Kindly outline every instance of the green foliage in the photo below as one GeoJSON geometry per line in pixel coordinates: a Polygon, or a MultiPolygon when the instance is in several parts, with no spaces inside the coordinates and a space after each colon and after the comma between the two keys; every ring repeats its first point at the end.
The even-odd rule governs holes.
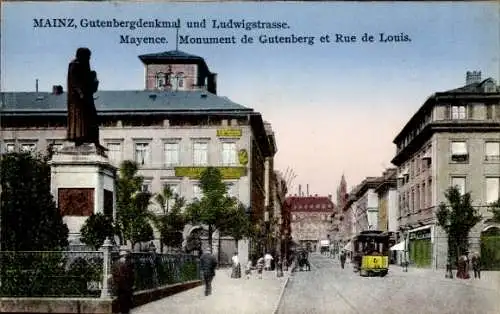
{"type": "Polygon", "coordinates": [[[222,228],[226,225],[225,221],[228,217],[228,213],[237,205],[236,200],[227,195],[227,186],[222,180],[222,176],[219,168],[209,167],[203,171],[200,177],[200,183],[202,194],[201,200],[195,200],[187,206],[186,214],[187,220],[193,224],[202,224],[208,226],[208,241],[211,250],[212,248],[212,236],[214,231],[222,228]]]}
{"type": "Polygon", "coordinates": [[[500,223],[500,199],[495,202],[491,204],[491,206],[489,210],[492,212],[493,216],[493,221],[497,223],[500,223]]]}
{"type": "Polygon", "coordinates": [[[182,266],[180,272],[180,281],[183,282],[199,279],[198,263],[191,261],[189,262],[185,262],[182,266]]]}
{"type": "Polygon", "coordinates": [[[120,174],[117,180],[117,213],[116,230],[122,242],[129,240],[133,247],[137,242],[149,241],[153,239],[153,230],[149,222],[154,220],[154,216],[147,210],[152,196],[149,192],[141,192],[142,184],[145,179],[137,174],[138,170],[138,166],[136,162],[132,161],[123,161],[120,167],[120,174]]]}
{"type": "Polygon", "coordinates": [[[174,196],[174,204],[171,210],[165,215],[161,219],[161,225],[160,229],[161,239],[163,243],[170,247],[178,248],[182,248],[183,236],[183,230],[186,223],[186,217],[182,212],[185,202],[184,198],[179,196],[176,193],[174,196]]]}
{"type": "Polygon", "coordinates": [[[51,172],[46,157],[34,156],[28,153],[21,153],[13,152],[2,155],[0,164],[2,192],[1,205],[1,238],[2,250],[16,251],[55,250],[67,247],[68,228],[63,222],[62,217],[57,208],[50,190],[50,184],[51,172]]]}
{"type": "Polygon", "coordinates": [[[102,245],[107,237],[112,238],[114,234],[114,231],[112,218],[107,216],[102,213],[96,213],[98,214],[93,214],[87,218],[84,224],[81,229],[81,241],[85,244],[92,247],[96,250],[99,250],[102,245]]]}
{"type": "Polygon", "coordinates": [[[436,214],[438,225],[444,229],[448,236],[448,256],[451,261],[457,259],[460,254],[464,254],[468,249],[468,236],[470,231],[482,218],[477,209],[472,206],[471,201],[470,192],[463,195],[461,194],[457,187],[451,187],[445,192],[445,196],[449,204],[441,203],[436,214]]]}
{"type": "Polygon", "coordinates": [[[225,234],[232,237],[237,241],[247,237],[252,237],[254,232],[250,219],[246,213],[244,205],[240,203],[236,206],[229,208],[224,219],[224,223],[221,227],[221,231],[225,234]]]}

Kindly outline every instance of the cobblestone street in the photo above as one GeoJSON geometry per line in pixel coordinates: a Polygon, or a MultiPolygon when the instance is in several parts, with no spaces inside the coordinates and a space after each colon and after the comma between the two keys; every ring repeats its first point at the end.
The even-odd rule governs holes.
{"type": "Polygon", "coordinates": [[[386,277],[362,277],[353,272],[348,263],[343,271],[338,262],[328,257],[313,253],[310,258],[312,268],[310,272],[296,272],[290,279],[280,305],[278,313],[288,314],[339,313],[371,313],[392,314],[413,313],[486,314],[500,313],[500,292],[497,273],[484,273],[481,280],[468,280],[448,279],[444,278],[444,271],[435,271],[414,269],[410,268],[407,272],[403,272],[399,266],[393,266],[386,277]]]}
{"type": "Polygon", "coordinates": [[[230,269],[222,269],[217,271],[216,276],[212,284],[213,289],[212,293],[209,297],[204,296],[204,285],[139,307],[131,312],[135,314],[158,313],[177,313],[196,314],[200,313],[241,314],[272,314],[278,304],[281,293],[286,280],[284,276],[277,279],[275,271],[264,272],[263,279],[258,279],[255,270],[250,279],[243,278],[235,279],[230,278],[230,269]]]}

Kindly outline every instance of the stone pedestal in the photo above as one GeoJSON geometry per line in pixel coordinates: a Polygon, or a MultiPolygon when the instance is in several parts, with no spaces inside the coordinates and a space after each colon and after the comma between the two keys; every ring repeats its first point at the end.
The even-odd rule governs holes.
{"type": "Polygon", "coordinates": [[[69,230],[70,243],[79,243],[80,230],[86,219],[93,213],[104,213],[116,218],[116,189],[115,185],[116,169],[109,161],[103,148],[97,147],[93,144],[86,144],[77,146],[68,142],[63,145],[62,149],[54,153],[50,162],[51,170],[51,191],[58,207],[69,230]]]}

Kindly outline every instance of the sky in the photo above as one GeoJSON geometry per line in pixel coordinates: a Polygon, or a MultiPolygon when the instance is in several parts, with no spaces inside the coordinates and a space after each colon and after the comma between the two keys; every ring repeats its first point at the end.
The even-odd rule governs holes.
{"type": "Polygon", "coordinates": [[[67,66],[78,47],[85,46],[92,50],[91,66],[98,72],[101,90],[144,90],[144,68],[137,55],[176,49],[176,28],[89,28],[80,23],[89,20],[181,20],[179,35],[198,37],[235,36],[237,44],[179,44],[178,49],[204,58],[212,72],[218,73],[217,94],[262,113],[264,119],[270,122],[275,132],[278,149],[274,167],[283,171],[290,167],[296,175],[291,187],[292,193],[297,193],[298,185],[309,186],[310,194],[335,195],[341,176],[345,175],[349,189],[368,176],[379,176],[388,166],[395,153],[394,137],[429,96],[436,92],[456,88],[465,85],[465,71],[480,70],[484,78],[491,77],[498,82],[500,75],[499,53],[500,49],[499,8],[495,2],[391,3],[246,2],[228,3],[119,3],[115,1],[99,3],[78,2],[54,3],[3,3],[1,31],[1,91],[34,91],[37,78],[40,91],[51,91],[53,85],[65,85],[67,66]],[[283,29],[213,29],[211,20],[224,21],[238,21],[286,22],[288,27],[283,29]],[[314,36],[314,43],[272,44],[259,42],[260,36],[292,36],[314,36]],[[34,27],[34,19],[60,19],[74,19],[77,27],[64,28],[34,27]],[[120,43],[120,35],[135,37],[165,37],[168,43],[139,45],[120,43]],[[380,32],[386,40],[390,35],[408,36],[411,41],[380,42],[380,32]],[[186,21],[207,21],[206,28],[187,28],[186,21]],[[356,36],[356,42],[335,42],[336,34],[349,37],[356,36]],[[244,44],[239,41],[245,35],[254,38],[254,43],[244,44]],[[374,42],[362,42],[364,33],[374,36],[374,42]],[[321,37],[329,35],[330,42],[321,42],[321,37]]]}

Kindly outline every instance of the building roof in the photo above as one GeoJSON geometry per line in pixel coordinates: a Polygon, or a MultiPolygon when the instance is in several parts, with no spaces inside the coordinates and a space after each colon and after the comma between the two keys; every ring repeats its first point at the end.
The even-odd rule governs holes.
{"type": "Polygon", "coordinates": [[[157,53],[145,54],[137,56],[144,64],[166,64],[170,63],[185,64],[192,64],[192,63],[201,65],[203,71],[210,72],[208,66],[203,58],[199,56],[194,55],[178,50],[171,50],[157,53]]]}
{"type": "Polygon", "coordinates": [[[334,210],[334,205],[332,201],[328,197],[320,196],[290,196],[286,198],[285,203],[290,207],[291,211],[298,212],[325,212],[332,213],[334,210]]]}
{"type": "MultiPolygon", "coordinates": [[[[231,101],[226,97],[220,97],[205,91],[148,91],[120,90],[118,91],[99,91],[94,94],[96,108],[101,114],[112,113],[166,112],[170,113],[199,112],[253,112],[253,109],[243,106],[231,101]]],[[[20,115],[58,113],[67,113],[67,94],[63,93],[58,95],[47,92],[7,92],[2,94],[2,114],[9,115],[20,115]]]]}
{"type": "Polygon", "coordinates": [[[434,103],[441,97],[445,98],[450,96],[453,97],[481,96],[487,97],[494,96],[498,97],[500,93],[500,88],[496,86],[495,82],[493,78],[488,78],[480,82],[474,83],[457,88],[441,92],[437,92],[430,96],[411,118],[410,118],[406,124],[393,140],[393,143],[397,145],[400,140],[409,132],[413,129],[415,124],[420,118],[426,112],[432,109],[434,103]],[[489,84],[495,84],[495,91],[491,92],[485,92],[484,87],[489,84]]]}

